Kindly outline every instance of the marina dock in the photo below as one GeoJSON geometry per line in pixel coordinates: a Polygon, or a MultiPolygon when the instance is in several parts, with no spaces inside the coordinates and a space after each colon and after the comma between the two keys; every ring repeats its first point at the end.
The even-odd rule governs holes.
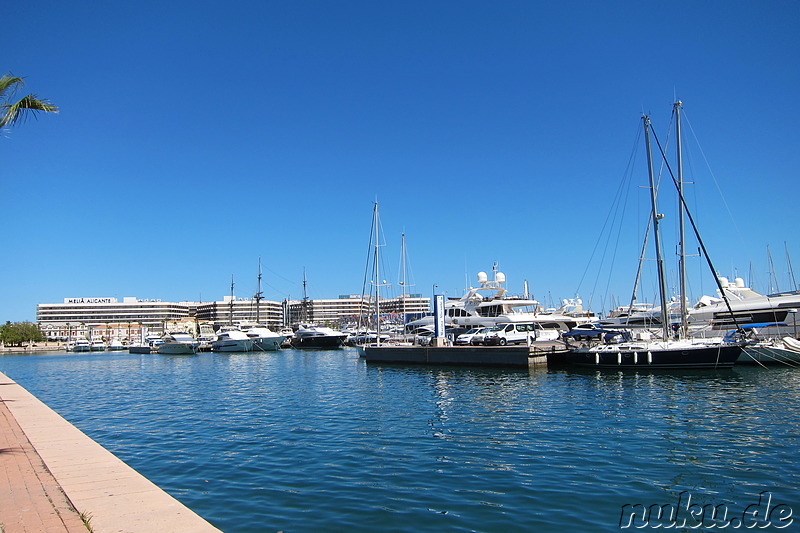
{"type": "Polygon", "coordinates": [[[98,444],[4,374],[0,372],[0,531],[7,533],[43,531],[54,532],[85,532],[90,530],[96,533],[115,532],[141,533],[160,532],[215,532],[219,530],[98,444]]]}

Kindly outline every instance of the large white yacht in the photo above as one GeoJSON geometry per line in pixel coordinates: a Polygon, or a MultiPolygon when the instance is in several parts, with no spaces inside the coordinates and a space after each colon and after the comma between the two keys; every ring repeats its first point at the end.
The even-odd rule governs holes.
{"type": "Polygon", "coordinates": [[[159,354],[174,355],[191,355],[197,353],[200,342],[196,339],[186,332],[172,332],[167,334],[162,338],[163,343],[158,346],[157,351],[159,354]]]}
{"type": "MultiPolygon", "coordinates": [[[[479,286],[469,288],[461,298],[445,302],[445,320],[448,327],[463,328],[490,327],[503,323],[533,322],[539,324],[542,328],[566,331],[580,324],[596,320],[594,314],[584,310],[580,299],[563,300],[561,307],[555,309],[541,310],[539,302],[533,299],[508,296],[507,291],[503,286],[506,280],[505,274],[498,271],[496,262],[493,267],[494,279],[490,281],[486,272],[479,272],[477,276],[479,286]]],[[[433,317],[429,316],[409,323],[407,330],[429,327],[433,324],[433,317]]]]}
{"type": "Polygon", "coordinates": [[[273,331],[264,325],[254,323],[252,324],[240,324],[240,329],[253,341],[252,350],[257,351],[276,351],[281,347],[286,337],[273,331]]]}
{"type": "Polygon", "coordinates": [[[735,327],[734,317],[739,326],[758,323],[784,322],[790,312],[796,312],[800,307],[800,291],[763,295],[746,286],[742,278],[737,278],[731,283],[728,278],[720,277],[719,281],[730,305],[730,311],[718,289],[718,297],[704,296],[692,307],[688,311],[688,319],[691,326],[710,324],[713,329],[731,329],[735,327]]]}
{"type": "Polygon", "coordinates": [[[218,331],[216,340],[212,344],[212,351],[217,352],[248,352],[252,350],[253,346],[253,340],[245,333],[235,326],[224,326],[218,331]]]}

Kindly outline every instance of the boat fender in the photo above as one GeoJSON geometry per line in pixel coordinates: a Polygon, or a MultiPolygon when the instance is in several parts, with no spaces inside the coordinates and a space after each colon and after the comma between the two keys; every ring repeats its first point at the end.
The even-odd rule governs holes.
{"type": "Polygon", "coordinates": [[[652,354],[649,350],[648,353],[648,364],[652,364],[652,354]]]}

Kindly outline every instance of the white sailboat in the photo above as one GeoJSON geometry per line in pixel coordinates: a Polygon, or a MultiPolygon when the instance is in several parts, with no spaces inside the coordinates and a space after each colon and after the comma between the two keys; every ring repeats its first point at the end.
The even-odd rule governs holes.
{"type": "MultiPolygon", "coordinates": [[[[680,322],[674,334],[669,320],[661,320],[661,338],[657,340],[633,341],[628,331],[601,331],[596,343],[570,349],[569,359],[572,364],[601,368],[731,368],[742,352],[742,343],[734,339],[732,343],[724,339],[693,339],[687,337],[688,329],[685,292],[684,213],[691,223],[706,258],[710,265],[710,260],[683,199],[680,127],[680,114],[681,102],[675,102],[674,109],[676,118],[677,170],[677,178],[673,178],[679,195],[679,237],[680,245],[679,278],[681,294],[680,300],[680,322]]],[[[669,309],[666,292],[666,281],[661,253],[660,231],[659,227],[662,216],[657,209],[657,197],[651,152],[650,135],[652,129],[649,117],[643,116],[651,204],[651,217],[658,274],[661,309],[669,309]]]]}

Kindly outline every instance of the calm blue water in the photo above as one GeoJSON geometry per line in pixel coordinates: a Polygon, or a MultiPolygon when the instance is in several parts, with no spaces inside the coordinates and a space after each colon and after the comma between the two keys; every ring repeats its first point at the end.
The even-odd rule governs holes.
{"type": "Polygon", "coordinates": [[[721,504],[740,514],[763,490],[794,509],[796,520],[786,531],[800,526],[800,401],[800,369],[739,368],[728,371],[633,373],[386,366],[367,365],[353,350],[280,352],[256,354],[203,354],[187,357],[119,353],[0,356],[0,369],[112,452],[225,532],[298,531],[493,531],[618,530],[623,504],[677,504],[679,492],[689,491],[695,502],[721,504]]]}

